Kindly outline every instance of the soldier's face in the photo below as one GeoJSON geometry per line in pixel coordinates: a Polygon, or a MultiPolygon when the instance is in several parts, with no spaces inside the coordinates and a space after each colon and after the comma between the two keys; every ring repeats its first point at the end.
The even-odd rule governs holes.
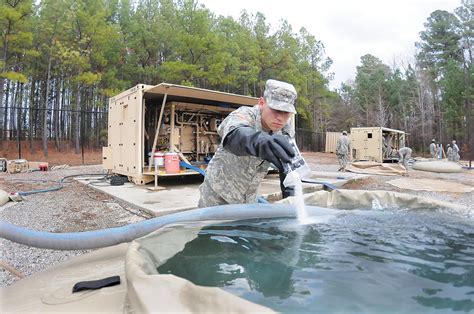
{"type": "Polygon", "coordinates": [[[262,121],[262,125],[265,129],[273,131],[278,131],[282,129],[288,122],[290,118],[292,113],[283,111],[275,110],[268,106],[262,97],[259,102],[261,110],[262,121]]]}

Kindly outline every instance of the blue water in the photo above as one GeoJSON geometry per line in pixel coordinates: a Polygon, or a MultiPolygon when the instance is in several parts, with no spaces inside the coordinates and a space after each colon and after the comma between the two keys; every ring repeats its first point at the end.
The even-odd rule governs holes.
{"type": "Polygon", "coordinates": [[[208,226],[202,229],[197,238],[187,243],[184,249],[158,268],[159,273],[171,273],[189,280],[198,285],[219,287],[243,298],[284,313],[474,313],[474,221],[435,211],[418,211],[398,210],[384,211],[368,210],[364,211],[344,211],[323,223],[301,226],[293,219],[254,220],[208,226]]]}

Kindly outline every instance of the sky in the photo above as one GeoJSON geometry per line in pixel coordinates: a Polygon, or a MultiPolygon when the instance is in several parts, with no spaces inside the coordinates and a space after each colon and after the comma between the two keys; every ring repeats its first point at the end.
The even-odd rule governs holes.
{"type": "Polygon", "coordinates": [[[360,57],[366,54],[372,54],[391,67],[396,66],[401,67],[414,60],[415,50],[415,42],[419,41],[419,33],[425,29],[424,24],[431,13],[436,10],[444,10],[453,13],[455,8],[461,6],[461,0],[312,0],[199,0],[204,6],[217,15],[230,16],[237,20],[242,10],[252,13],[262,12],[273,30],[277,30],[281,20],[287,20],[296,34],[302,26],[324,44],[326,55],[332,59],[333,63],[330,69],[334,74],[334,79],[329,84],[332,89],[340,87],[341,83],[355,78],[356,68],[360,63],[360,57]]]}

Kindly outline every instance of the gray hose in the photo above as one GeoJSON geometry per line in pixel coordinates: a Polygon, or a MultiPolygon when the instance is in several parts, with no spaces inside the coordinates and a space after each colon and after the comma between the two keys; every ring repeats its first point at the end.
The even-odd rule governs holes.
{"type": "Polygon", "coordinates": [[[159,217],[120,227],[100,230],[71,233],[54,233],[31,230],[8,223],[0,221],[0,237],[18,243],[29,246],[46,249],[65,250],[78,250],[95,249],[132,241],[164,226],[177,223],[202,221],[211,220],[237,220],[259,218],[288,217],[295,216],[295,210],[293,206],[289,204],[232,204],[205,208],[201,208],[159,217]]]}

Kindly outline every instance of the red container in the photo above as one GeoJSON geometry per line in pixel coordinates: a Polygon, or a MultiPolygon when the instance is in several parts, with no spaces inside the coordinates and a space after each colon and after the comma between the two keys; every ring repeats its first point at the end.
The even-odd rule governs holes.
{"type": "Polygon", "coordinates": [[[180,170],[179,161],[180,161],[178,153],[170,152],[166,153],[165,154],[165,161],[164,159],[166,173],[171,174],[175,174],[180,172],[180,170]]]}

